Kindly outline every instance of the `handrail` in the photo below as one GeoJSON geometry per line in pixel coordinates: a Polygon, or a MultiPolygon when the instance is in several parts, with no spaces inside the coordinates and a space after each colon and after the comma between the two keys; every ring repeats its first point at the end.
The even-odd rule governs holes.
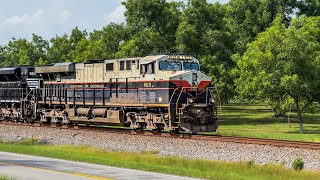
{"type": "Polygon", "coordinates": [[[177,87],[174,91],[172,95],[171,96],[170,101],[169,99],[169,104],[171,104],[171,102],[176,91],[177,90],[181,87],[177,87]]]}
{"type": "Polygon", "coordinates": [[[179,95],[177,100],[176,103],[176,114],[178,110],[178,105],[181,95],[183,91],[184,87],[182,87],[182,88],[179,95]]]}

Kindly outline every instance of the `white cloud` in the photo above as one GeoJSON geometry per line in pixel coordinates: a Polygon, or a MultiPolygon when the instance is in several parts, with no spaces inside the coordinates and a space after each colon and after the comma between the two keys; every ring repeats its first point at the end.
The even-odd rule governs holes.
{"type": "Polygon", "coordinates": [[[41,20],[44,15],[44,11],[41,9],[39,9],[33,14],[32,15],[26,14],[19,16],[13,16],[9,17],[6,19],[1,23],[0,22],[0,27],[1,29],[6,27],[8,26],[10,27],[25,24],[36,22],[40,20],[41,20]]]}
{"type": "Polygon", "coordinates": [[[110,22],[117,23],[121,23],[125,22],[125,18],[124,13],[126,9],[125,6],[124,6],[121,4],[122,0],[119,0],[119,5],[114,9],[115,10],[109,13],[105,13],[104,16],[104,20],[108,23],[112,23],[110,22]]]}
{"type": "Polygon", "coordinates": [[[41,18],[43,17],[45,13],[44,12],[42,9],[37,10],[32,16],[32,19],[36,19],[41,18]]]}
{"type": "Polygon", "coordinates": [[[66,10],[64,10],[60,13],[60,17],[64,20],[68,20],[71,16],[72,15],[70,11],[65,9],[66,10]]]}
{"type": "Polygon", "coordinates": [[[6,19],[5,19],[3,23],[0,24],[2,25],[16,25],[22,23],[26,21],[27,18],[28,20],[28,15],[26,14],[22,16],[13,16],[6,19]]]}
{"type": "Polygon", "coordinates": [[[48,37],[53,37],[56,33],[56,27],[66,27],[61,25],[66,25],[65,21],[71,16],[71,13],[66,10],[62,11],[61,13],[45,11],[42,9],[38,9],[33,12],[20,15],[16,15],[8,17],[0,22],[0,41],[1,39],[0,45],[6,43],[11,37],[20,38],[25,38],[30,39],[33,33],[43,36],[48,37]]]}

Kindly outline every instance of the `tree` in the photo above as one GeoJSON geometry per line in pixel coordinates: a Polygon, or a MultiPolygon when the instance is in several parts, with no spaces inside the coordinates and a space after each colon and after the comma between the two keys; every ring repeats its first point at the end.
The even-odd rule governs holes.
{"type": "Polygon", "coordinates": [[[299,0],[297,3],[297,8],[299,8],[299,11],[296,13],[299,15],[306,14],[304,15],[311,16],[319,16],[320,14],[320,5],[319,0],[299,0]]]}
{"type": "Polygon", "coordinates": [[[320,55],[320,44],[318,40],[320,17],[306,17],[304,16],[294,19],[287,29],[283,21],[283,16],[279,16],[273,23],[273,25],[264,32],[259,34],[256,40],[249,44],[246,52],[242,56],[238,54],[233,57],[238,66],[239,77],[236,81],[237,89],[243,97],[253,99],[278,101],[293,98],[298,117],[300,128],[300,132],[303,133],[303,128],[302,113],[305,112],[312,103],[320,100],[320,55]]]}
{"type": "Polygon", "coordinates": [[[60,37],[58,36],[55,37],[50,40],[51,44],[50,48],[48,50],[48,55],[49,63],[62,62],[69,62],[74,61],[75,58],[77,54],[76,49],[79,43],[87,37],[87,33],[84,29],[84,31],[80,31],[76,26],[72,31],[70,35],[65,34],[60,37]]]}
{"type": "Polygon", "coordinates": [[[33,63],[33,64],[38,65],[42,65],[47,64],[48,57],[47,56],[47,51],[49,47],[49,42],[46,40],[45,40],[40,36],[33,34],[32,35],[32,39],[31,44],[33,48],[32,47],[33,54],[32,52],[32,57],[29,57],[36,62],[33,63]]]}
{"type": "Polygon", "coordinates": [[[32,44],[25,39],[19,39],[17,40],[13,38],[13,39],[9,41],[9,43],[2,48],[2,52],[1,54],[3,61],[1,62],[1,66],[6,67],[24,65],[33,65],[35,61],[31,59],[33,51],[33,49],[32,44]]]}
{"type": "Polygon", "coordinates": [[[187,5],[183,13],[182,17],[182,21],[179,26],[176,32],[176,37],[177,49],[179,52],[191,54],[195,56],[199,56],[203,55],[212,54],[212,49],[208,48],[208,44],[211,41],[215,41],[215,39],[210,39],[212,38],[207,36],[214,33],[211,32],[217,33],[225,31],[225,23],[223,19],[225,15],[223,6],[219,3],[211,4],[207,3],[206,0],[190,0],[187,5]]]}
{"type": "Polygon", "coordinates": [[[291,20],[291,17],[293,13],[293,10],[296,6],[296,0],[230,0],[226,7],[227,19],[226,17],[227,25],[235,38],[236,52],[243,53],[246,49],[246,45],[255,39],[256,36],[261,32],[265,31],[265,29],[269,27],[278,14],[282,14],[284,18],[283,20],[287,26],[291,20]]]}
{"type": "Polygon", "coordinates": [[[120,50],[116,53],[116,57],[120,58],[121,57],[132,57],[145,56],[149,54],[163,52],[163,49],[164,51],[166,45],[162,43],[165,41],[165,40],[163,36],[162,36],[157,32],[155,32],[151,30],[144,30],[134,35],[127,41],[122,45],[120,46],[120,50]]]}
{"type": "Polygon", "coordinates": [[[148,53],[142,55],[146,55],[158,49],[161,49],[157,52],[176,52],[175,47],[175,39],[176,41],[175,33],[180,21],[182,4],[181,2],[167,2],[164,0],[128,0],[122,4],[126,7],[125,15],[127,26],[128,33],[133,35],[132,38],[127,41],[123,47],[125,49],[128,45],[132,46],[132,43],[142,43],[143,47],[147,47],[141,51],[148,53]],[[143,40],[151,36],[155,42],[151,46],[147,43],[143,44],[143,40]],[[154,39],[157,37],[162,37],[158,39],[154,39]]]}
{"type": "Polygon", "coordinates": [[[50,40],[51,44],[51,45],[48,50],[48,57],[49,63],[64,62],[68,61],[69,59],[68,54],[70,49],[71,49],[69,41],[69,37],[65,34],[60,37],[58,35],[50,40]]]}
{"type": "Polygon", "coordinates": [[[77,44],[75,55],[74,62],[81,62],[85,61],[89,59],[108,59],[115,58],[116,54],[120,49],[121,44],[128,39],[128,35],[127,30],[124,26],[123,24],[117,25],[119,24],[110,24],[106,26],[101,30],[95,30],[94,32],[90,33],[90,35],[88,39],[84,38],[77,44]]]}

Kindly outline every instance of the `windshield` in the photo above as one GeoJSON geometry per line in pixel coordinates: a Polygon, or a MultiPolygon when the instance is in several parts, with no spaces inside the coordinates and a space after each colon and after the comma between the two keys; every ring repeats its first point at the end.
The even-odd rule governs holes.
{"type": "Polygon", "coordinates": [[[194,70],[199,71],[199,64],[196,62],[183,62],[184,70],[194,70]]]}
{"type": "Polygon", "coordinates": [[[159,62],[159,69],[162,70],[173,70],[178,71],[182,70],[182,66],[180,62],[170,61],[163,61],[159,62]]]}

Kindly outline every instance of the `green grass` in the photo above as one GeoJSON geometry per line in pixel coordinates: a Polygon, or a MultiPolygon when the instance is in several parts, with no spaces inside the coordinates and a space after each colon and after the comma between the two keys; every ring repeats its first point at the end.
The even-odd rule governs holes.
{"type": "Polygon", "coordinates": [[[48,157],[99,164],[143,170],[193,177],[211,179],[226,179],[230,180],[243,179],[267,180],[274,179],[309,179],[307,180],[318,179],[320,176],[320,171],[308,171],[304,170],[299,172],[293,170],[287,169],[280,165],[274,165],[270,164],[266,165],[257,165],[251,162],[230,163],[218,161],[202,160],[193,160],[175,157],[163,157],[157,156],[158,152],[148,151],[141,153],[117,152],[112,152],[90,147],[82,146],[54,146],[46,144],[36,143],[31,144],[30,140],[16,143],[0,143],[0,151],[12,152],[17,153],[48,157]]]}
{"type": "Polygon", "coordinates": [[[17,180],[14,178],[3,175],[0,175],[0,180],[17,180]]]}
{"type": "Polygon", "coordinates": [[[298,121],[296,113],[292,112],[290,113],[291,127],[289,127],[287,121],[285,122],[283,118],[273,118],[274,112],[269,108],[265,106],[253,105],[246,105],[232,104],[219,108],[219,126],[217,134],[224,135],[239,136],[250,137],[267,138],[289,140],[305,141],[316,142],[320,142],[320,112],[318,109],[315,114],[304,114],[303,119],[305,132],[304,134],[300,134],[298,121]]]}

